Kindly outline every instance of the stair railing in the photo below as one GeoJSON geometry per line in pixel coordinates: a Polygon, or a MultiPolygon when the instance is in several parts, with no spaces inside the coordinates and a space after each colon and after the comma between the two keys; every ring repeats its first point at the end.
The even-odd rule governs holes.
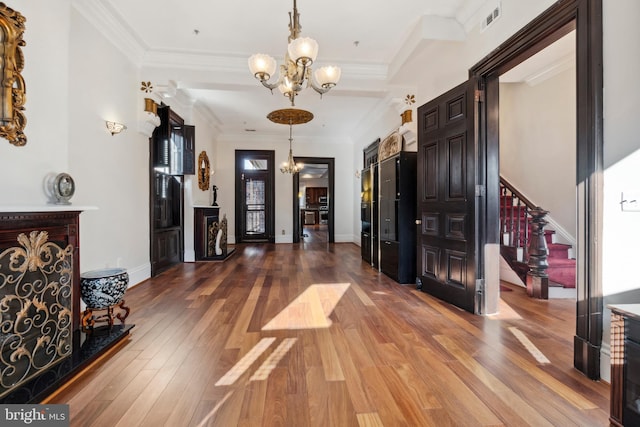
{"type": "Polygon", "coordinates": [[[548,212],[541,208],[536,206],[501,176],[500,181],[500,198],[501,202],[500,209],[501,244],[505,246],[511,246],[515,252],[517,261],[526,262],[528,266],[528,271],[525,278],[528,296],[543,299],[548,299],[548,276],[546,272],[548,265],[548,253],[544,228],[547,223],[545,217],[548,212]]]}
{"type": "Polygon", "coordinates": [[[522,261],[526,262],[528,258],[528,249],[530,242],[530,230],[528,225],[531,219],[531,212],[536,206],[505,179],[501,176],[500,181],[500,197],[501,201],[500,210],[500,236],[502,245],[510,246],[516,249],[518,261],[522,261]]]}

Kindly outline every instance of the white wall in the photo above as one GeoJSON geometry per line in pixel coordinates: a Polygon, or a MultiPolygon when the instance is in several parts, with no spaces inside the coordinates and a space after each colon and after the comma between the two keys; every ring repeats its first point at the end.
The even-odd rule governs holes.
{"type": "Polygon", "coordinates": [[[48,201],[44,187],[45,177],[66,171],[74,177],[77,192],[71,201],[74,206],[89,205],[98,208],[82,213],[80,219],[81,271],[119,265],[129,269],[132,284],[148,277],[149,258],[148,253],[148,150],[146,138],[136,132],[139,83],[136,68],[72,9],[68,0],[54,2],[23,2],[17,8],[27,19],[24,40],[25,68],[23,73],[26,83],[27,146],[13,147],[4,140],[0,141],[0,205],[44,205],[48,201]],[[104,125],[107,119],[125,123],[130,129],[112,138],[104,125]]]}
{"type": "Polygon", "coordinates": [[[69,36],[69,66],[68,75],[69,93],[62,99],[71,116],[68,125],[69,172],[75,179],[77,191],[72,203],[95,206],[99,209],[85,212],[80,217],[81,257],[81,271],[116,266],[127,267],[133,284],[149,276],[149,213],[148,202],[149,182],[148,178],[149,150],[148,138],[137,131],[140,84],[137,67],[99,33],[76,11],[72,9],[69,36]],[[126,124],[128,129],[114,137],[106,130],[105,119],[126,124]]]}
{"type": "Polygon", "coordinates": [[[576,116],[575,68],[572,67],[534,86],[524,83],[500,83],[500,174],[504,177],[536,205],[541,206],[550,212],[549,216],[575,240],[576,230],[576,116]]]}
{"type": "Polygon", "coordinates": [[[22,74],[26,85],[26,99],[25,112],[27,119],[25,131],[28,143],[22,147],[16,147],[10,144],[4,139],[0,139],[0,204],[5,205],[43,205],[47,200],[43,187],[44,179],[49,173],[69,172],[69,133],[70,113],[67,100],[69,91],[69,46],[70,0],[61,0],[56,2],[22,2],[18,5],[11,5],[27,18],[24,39],[27,45],[22,48],[25,58],[25,66],[22,74]]]}
{"type": "MultiPolygon", "coordinates": [[[[622,193],[640,192],[640,139],[638,135],[638,118],[640,114],[640,83],[637,77],[640,73],[640,29],[636,22],[640,12],[640,2],[633,0],[605,0],[603,6],[604,40],[604,173],[603,228],[602,245],[603,259],[602,272],[605,303],[640,303],[640,281],[637,271],[637,243],[640,239],[640,212],[622,212],[620,204],[622,193]]],[[[610,311],[605,309],[604,336],[604,351],[608,352],[610,311]]],[[[609,367],[603,366],[601,373],[604,379],[609,367]]]]}

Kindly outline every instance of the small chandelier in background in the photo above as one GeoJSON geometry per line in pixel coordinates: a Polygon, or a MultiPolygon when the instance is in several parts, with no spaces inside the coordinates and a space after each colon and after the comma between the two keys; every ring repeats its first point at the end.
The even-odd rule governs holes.
{"type": "Polygon", "coordinates": [[[280,169],[282,173],[288,173],[293,174],[297,173],[302,169],[303,165],[294,163],[292,151],[292,127],[293,125],[306,123],[312,120],[314,116],[311,112],[299,109],[287,108],[289,109],[282,109],[273,111],[268,114],[267,118],[274,123],[281,124],[288,124],[290,128],[289,145],[290,145],[288,159],[287,161],[283,163],[280,169]]]}
{"type": "Polygon", "coordinates": [[[302,169],[303,165],[295,163],[293,158],[292,149],[292,124],[289,124],[290,129],[289,144],[290,148],[289,149],[288,160],[281,165],[280,170],[283,173],[296,174],[302,169]]]}
{"type": "Polygon", "coordinates": [[[288,47],[284,62],[280,67],[278,80],[274,83],[267,82],[275,74],[276,66],[276,60],[271,56],[264,54],[255,54],[250,57],[248,62],[251,73],[267,88],[271,90],[277,88],[286,96],[291,100],[291,106],[295,106],[295,98],[304,87],[311,87],[321,95],[327,92],[337,84],[341,75],[341,69],[336,66],[325,66],[312,73],[311,66],[315,60],[318,52],[318,44],[314,39],[306,37],[299,37],[301,28],[296,4],[296,0],[293,0],[293,12],[289,13],[290,20],[289,27],[290,32],[288,47]]]}

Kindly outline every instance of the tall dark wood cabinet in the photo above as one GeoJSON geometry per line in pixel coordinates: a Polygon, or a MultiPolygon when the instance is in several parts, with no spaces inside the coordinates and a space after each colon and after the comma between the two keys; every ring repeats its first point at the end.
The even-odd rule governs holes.
{"type": "Polygon", "coordinates": [[[361,172],[361,255],[363,260],[371,264],[374,268],[378,268],[378,252],[379,248],[378,227],[378,150],[380,139],[377,139],[363,150],[363,160],[364,168],[361,172]]]}
{"type": "Polygon", "coordinates": [[[191,125],[184,125],[184,134],[183,157],[183,166],[182,175],[195,175],[195,126],[191,125]]]}
{"type": "Polygon", "coordinates": [[[155,275],[176,263],[183,261],[184,229],[184,197],[183,186],[185,174],[193,174],[195,170],[195,127],[184,125],[184,120],[167,106],[160,106],[157,111],[162,123],[155,129],[151,139],[150,156],[150,225],[151,243],[150,247],[151,269],[151,276],[155,275]]]}
{"type": "Polygon", "coordinates": [[[371,205],[373,189],[372,176],[372,172],[370,168],[364,168],[361,173],[361,258],[366,262],[370,264],[372,263],[372,218],[371,205]]]}
{"type": "MultiPolygon", "coordinates": [[[[370,165],[372,180],[372,189],[371,212],[371,264],[374,268],[379,269],[379,246],[380,242],[379,235],[379,224],[380,220],[379,211],[379,166],[377,162],[370,165]]],[[[377,154],[376,159],[377,161],[377,154]]]]}
{"type": "Polygon", "coordinates": [[[384,160],[379,163],[379,203],[380,225],[379,231],[380,245],[380,270],[398,282],[404,284],[415,283],[416,275],[416,232],[415,228],[416,206],[416,162],[417,156],[415,152],[401,152],[384,160]]]}

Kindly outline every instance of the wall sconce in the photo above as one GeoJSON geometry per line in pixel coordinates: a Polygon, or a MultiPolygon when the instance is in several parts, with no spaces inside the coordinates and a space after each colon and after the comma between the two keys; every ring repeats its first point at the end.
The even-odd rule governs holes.
{"type": "Polygon", "coordinates": [[[162,123],[157,112],[159,104],[160,95],[154,92],[154,88],[151,81],[142,81],[141,84],[140,89],[142,93],[143,109],[143,113],[139,115],[138,124],[138,131],[149,138],[153,135],[153,131],[162,123]]]}
{"type": "Polygon", "coordinates": [[[157,109],[158,105],[153,99],[149,98],[144,98],[144,104],[145,102],[144,111],[153,115],[157,116],[157,109]]]}
{"type": "Polygon", "coordinates": [[[106,126],[108,130],[111,134],[113,137],[116,133],[117,134],[128,128],[123,124],[111,121],[106,121],[106,126]]]}

